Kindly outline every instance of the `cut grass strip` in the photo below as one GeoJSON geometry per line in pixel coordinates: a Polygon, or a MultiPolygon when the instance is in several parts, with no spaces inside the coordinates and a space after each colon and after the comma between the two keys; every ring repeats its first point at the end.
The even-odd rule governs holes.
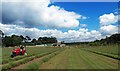
{"type": "Polygon", "coordinates": [[[86,51],[82,50],[78,50],[81,51],[79,53],[81,57],[82,58],[83,58],[84,61],[82,62],[85,62],[86,65],[90,65],[89,66],[88,68],[97,69],[110,69],[108,68],[112,69],[117,68],[117,60],[113,59],[110,58],[102,55],[100,55],[86,51]],[[82,55],[83,56],[81,56],[81,55],[82,55]]]}
{"type": "Polygon", "coordinates": [[[38,61],[32,63],[28,65],[27,64],[27,69],[39,69],[41,64],[45,63],[46,62],[56,55],[60,53],[62,51],[64,51],[62,50],[64,49],[60,50],[53,53],[44,57],[38,61]]]}
{"type": "Polygon", "coordinates": [[[117,69],[118,65],[118,60],[114,59],[101,55],[100,55],[86,51],[82,50],[78,48],[72,48],[68,49],[66,48],[65,52],[63,52],[52,58],[47,62],[46,62],[41,65],[40,66],[41,69],[117,69]]]}
{"type": "Polygon", "coordinates": [[[83,50],[91,52],[97,54],[109,57],[115,59],[120,60],[120,56],[119,58],[118,55],[115,55],[107,53],[106,53],[95,51],[85,49],[81,49],[83,50]]]}

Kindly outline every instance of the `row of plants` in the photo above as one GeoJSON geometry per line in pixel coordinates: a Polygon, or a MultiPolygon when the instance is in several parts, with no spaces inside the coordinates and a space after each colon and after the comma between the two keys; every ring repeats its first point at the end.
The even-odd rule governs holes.
{"type": "Polygon", "coordinates": [[[22,59],[18,61],[11,62],[2,66],[2,70],[7,70],[19,65],[22,64],[26,63],[36,58],[40,58],[41,57],[52,53],[57,51],[59,50],[54,50],[52,51],[40,54],[33,56],[22,59]]]}
{"type": "Polygon", "coordinates": [[[35,61],[31,63],[26,66],[27,68],[26,69],[34,70],[32,69],[38,70],[40,67],[40,65],[48,61],[53,57],[63,51],[64,49],[61,50],[56,52],[46,56],[46,57],[43,58],[38,61],[35,61]]]}
{"type": "MultiPolygon", "coordinates": [[[[51,48],[42,47],[38,47],[34,46],[35,47],[26,47],[26,48],[28,55],[33,54],[37,54],[40,52],[45,51],[51,49],[51,48]],[[39,49],[39,52],[38,51],[39,49]]],[[[10,55],[12,50],[18,48],[16,47],[12,47],[10,48],[2,48],[2,57],[3,59],[10,58],[10,55]]]]}
{"type": "Polygon", "coordinates": [[[112,55],[114,54],[100,52],[91,50],[83,49],[83,50],[87,51],[101,55],[103,55],[111,58],[120,60],[120,59],[119,55],[112,55]]]}
{"type": "MultiPolygon", "coordinates": [[[[36,54],[40,54],[46,52],[53,50],[57,50],[58,49],[53,49],[49,48],[45,49],[47,48],[44,48],[42,49],[38,51],[38,50],[35,52],[36,51],[32,52],[34,51],[29,51],[29,52],[27,56],[19,56],[12,58],[3,58],[2,60],[2,64],[4,64],[8,63],[12,61],[14,61],[22,59],[26,57],[30,57],[36,55],[36,54]]],[[[35,48],[34,47],[34,49],[35,49],[35,48]]]]}
{"type": "Polygon", "coordinates": [[[114,45],[110,44],[112,45],[99,46],[82,46],[83,48],[81,49],[86,49],[92,51],[96,51],[100,52],[107,53],[115,55],[118,55],[119,49],[118,45],[114,45]]]}

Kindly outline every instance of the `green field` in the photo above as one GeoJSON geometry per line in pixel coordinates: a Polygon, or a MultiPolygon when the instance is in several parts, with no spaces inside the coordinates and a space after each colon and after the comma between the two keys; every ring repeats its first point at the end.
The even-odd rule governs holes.
{"type": "Polygon", "coordinates": [[[86,48],[81,48],[84,50],[95,53],[106,56],[116,59],[119,59],[120,61],[119,53],[118,55],[119,48],[118,50],[118,45],[108,45],[106,46],[99,46],[95,47],[97,46],[86,48]]]}
{"type": "Polygon", "coordinates": [[[17,56],[13,58],[10,57],[11,50],[14,48],[2,48],[2,64],[0,66],[4,69],[118,69],[118,63],[119,59],[118,54],[118,46],[114,45],[112,46],[97,46],[89,47],[75,46],[61,47],[63,48],[57,47],[27,47],[27,51],[28,55],[26,56],[17,56]]]}

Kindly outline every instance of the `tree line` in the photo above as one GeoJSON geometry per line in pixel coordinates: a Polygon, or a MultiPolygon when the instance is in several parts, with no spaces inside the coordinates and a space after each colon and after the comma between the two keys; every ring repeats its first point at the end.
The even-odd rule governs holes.
{"type": "Polygon", "coordinates": [[[116,44],[120,44],[120,34],[118,33],[119,34],[114,34],[109,37],[104,38],[106,39],[96,40],[92,42],[78,42],[68,43],[64,43],[67,45],[87,45],[94,46],[99,45],[103,45],[116,44]]]}
{"type": "MultiPolygon", "coordinates": [[[[0,30],[0,36],[2,39],[2,45],[6,47],[12,46],[25,45],[35,45],[46,44],[53,43],[57,43],[57,38],[55,37],[39,37],[38,39],[34,39],[30,40],[32,39],[28,36],[27,36],[19,35],[21,36],[15,35],[9,36],[5,36],[3,32],[2,34],[0,30]]],[[[120,34],[114,34],[109,37],[104,38],[106,39],[96,40],[92,42],[79,42],[67,43],[64,44],[68,45],[83,45],[81,44],[85,45],[83,44],[92,46],[97,45],[101,45],[116,44],[120,44],[120,34]]]]}
{"type": "Polygon", "coordinates": [[[95,40],[95,41],[90,43],[90,45],[102,45],[115,44],[120,44],[120,34],[118,33],[119,34],[114,34],[109,37],[107,37],[104,39],[99,40],[95,40]]]}
{"type": "Polygon", "coordinates": [[[56,43],[57,42],[57,38],[55,37],[40,37],[37,39],[33,38],[35,39],[31,39],[29,36],[17,35],[5,36],[4,33],[1,33],[0,35],[2,36],[0,36],[2,39],[2,46],[9,47],[9,46],[13,46],[26,45],[38,45],[43,44],[56,43]]]}

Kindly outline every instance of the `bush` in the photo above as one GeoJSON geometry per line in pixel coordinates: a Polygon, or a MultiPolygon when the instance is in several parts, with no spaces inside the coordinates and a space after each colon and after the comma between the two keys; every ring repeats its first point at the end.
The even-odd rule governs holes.
{"type": "Polygon", "coordinates": [[[2,70],[6,70],[11,68],[12,66],[9,64],[5,64],[7,65],[2,66],[2,70]]]}

